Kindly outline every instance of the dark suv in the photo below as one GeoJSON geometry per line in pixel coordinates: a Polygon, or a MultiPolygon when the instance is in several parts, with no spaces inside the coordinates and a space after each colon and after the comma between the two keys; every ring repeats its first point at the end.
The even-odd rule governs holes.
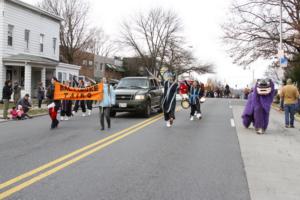
{"type": "Polygon", "coordinates": [[[161,113],[161,101],[163,93],[161,85],[157,79],[150,77],[127,77],[122,79],[121,79],[118,85],[115,90],[116,96],[116,104],[112,107],[111,112],[111,116],[115,116],[117,112],[131,112],[142,113],[146,117],[150,116],[152,110],[156,109],[161,113]]]}

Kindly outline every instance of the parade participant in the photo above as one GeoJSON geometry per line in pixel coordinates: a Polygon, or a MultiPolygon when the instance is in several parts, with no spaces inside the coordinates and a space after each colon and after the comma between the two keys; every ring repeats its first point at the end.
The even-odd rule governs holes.
{"type": "Polygon", "coordinates": [[[175,120],[176,99],[176,96],[178,88],[179,87],[177,81],[175,80],[176,76],[174,73],[168,72],[167,79],[164,84],[164,92],[162,104],[163,105],[164,117],[166,122],[166,126],[170,128],[173,124],[174,119],[175,120]]]}
{"type": "Polygon", "coordinates": [[[273,103],[274,93],[275,95],[274,83],[269,79],[258,79],[256,84],[253,90],[253,92],[248,95],[248,100],[242,116],[244,126],[248,129],[252,122],[254,126],[257,133],[258,134],[264,134],[268,126],[269,121],[269,117],[272,101],[273,103]]]}
{"type": "Polygon", "coordinates": [[[115,104],[116,100],[115,91],[114,93],[114,88],[109,84],[109,80],[107,80],[104,76],[103,81],[103,98],[99,105],[99,110],[100,120],[101,130],[103,130],[105,129],[104,118],[106,118],[106,120],[108,128],[111,128],[110,111],[111,106],[115,104]]]}
{"type": "Polygon", "coordinates": [[[204,95],[204,91],[202,90],[201,89],[200,85],[198,81],[194,81],[192,85],[189,88],[189,99],[191,107],[190,119],[191,121],[194,120],[194,116],[196,113],[196,117],[199,119],[203,118],[202,117],[201,111],[200,100],[204,95]]]}
{"type": "MultiPolygon", "coordinates": [[[[93,100],[86,100],[86,104],[88,113],[88,116],[90,116],[92,112],[93,104],[93,100]]],[[[92,83],[90,82],[89,81],[87,85],[88,87],[92,86],[92,83]]]]}
{"type": "MultiPolygon", "coordinates": [[[[75,103],[75,105],[73,109],[73,114],[77,113],[79,108],[80,106],[82,111],[82,116],[85,117],[86,115],[86,109],[85,100],[76,100],[75,103]]],[[[75,86],[76,84],[78,88],[85,88],[85,85],[83,80],[79,80],[79,82],[77,82],[74,78],[73,80],[75,84],[75,86]]]]}
{"type": "Polygon", "coordinates": [[[57,113],[60,107],[60,101],[58,100],[54,100],[55,84],[55,82],[59,82],[58,81],[56,77],[53,77],[51,80],[51,84],[48,89],[47,91],[48,105],[49,115],[52,121],[51,125],[51,129],[54,129],[58,127],[59,121],[57,119],[57,113]]]}
{"type": "MultiPolygon", "coordinates": [[[[60,114],[61,116],[61,121],[65,120],[68,121],[72,115],[72,100],[63,100],[61,106],[61,110],[60,114]]],[[[70,82],[68,81],[66,81],[65,84],[67,86],[71,86],[70,82]]]]}

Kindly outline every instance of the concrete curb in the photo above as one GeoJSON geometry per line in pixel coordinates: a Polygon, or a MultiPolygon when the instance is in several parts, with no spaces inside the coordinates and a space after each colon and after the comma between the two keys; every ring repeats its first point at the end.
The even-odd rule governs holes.
{"type": "MultiPolygon", "coordinates": [[[[41,113],[43,114],[32,115],[33,118],[44,116],[48,115],[48,113],[41,113]]],[[[17,120],[2,120],[4,121],[0,121],[0,123],[5,123],[15,121],[19,121],[17,120]]]]}
{"type": "MultiPolygon", "coordinates": [[[[280,113],[284,114],[284,112],[280,110],[277,106],[272,105],[272,108],[276,111],[280,113]]],[[[300,117],[299,116],[295,116],[295,121],[296,119],[299,123],[300,121],[300,117]]]]}

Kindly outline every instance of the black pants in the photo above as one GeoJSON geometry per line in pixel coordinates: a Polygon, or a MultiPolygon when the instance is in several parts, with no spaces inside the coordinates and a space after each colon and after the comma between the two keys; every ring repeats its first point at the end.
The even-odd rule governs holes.
{"type": "Polygon", "coordinates": [[[67,116],[67,117],[71,117],[72,115],[72,101],[63,101],[62,104],[61,108],[61,112],[60,113],[62,117],[67,116]]]}
{"type": "Polygon", "coordinates": [[[173,111],[169,111],[171,112],[166,113],[168,112],[164,112],[164,115],[165,121],[169,121],[171,118],[174,119],[175,119],[175,112],[173,111]]]}
{"type": "Polygon", "coordinates": [[[93,106],[92,108],[93,102],[92,100],[87,100],[86,102],[87,108],[88,110],[92,110],[93,106]]]}
{"type": "Polygon", "coordinates": [[[110,107],[99,107],[99,111],[100,119],[101,128],[103,129],[105,128],[104,119],[105,118],[106,118],[107,124],[109,129],[111,127],[110,112],[110,107]]]}
{"type": "Polygon", "coordinates": [[[197,113],[201,113],[200,103],[198,103],[194,105],[191,105],[191,111],[190,115],[193,116],[194,116],[194,115],[197,110],[197,113]]]}
{"type": "Polygon", "coordinates": [[[82,110],[83,113],[87,112],[86,111],[85,101],[83,100],[79,100],[81,101],[76,101],[75,104],[74,109],[73,109],[76,113],[78,111],[79,107],[80,106],[82,110]]]}
{"type": "Polygon", "coordinates": [[[39,99],[38,102],[38,108],[42,108],[41,107],[43,100],[44,99],[39,99]]]}

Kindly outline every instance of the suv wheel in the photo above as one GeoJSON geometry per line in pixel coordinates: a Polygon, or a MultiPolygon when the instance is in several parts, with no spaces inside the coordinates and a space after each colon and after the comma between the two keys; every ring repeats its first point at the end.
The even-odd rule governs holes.
{"type": "Polygon", "coordinates": [[[151,114],[151,103],[152,102],[148,101],[146,106],[146,110],[144,112],[144,117],[149,118],[151,114]]]}

